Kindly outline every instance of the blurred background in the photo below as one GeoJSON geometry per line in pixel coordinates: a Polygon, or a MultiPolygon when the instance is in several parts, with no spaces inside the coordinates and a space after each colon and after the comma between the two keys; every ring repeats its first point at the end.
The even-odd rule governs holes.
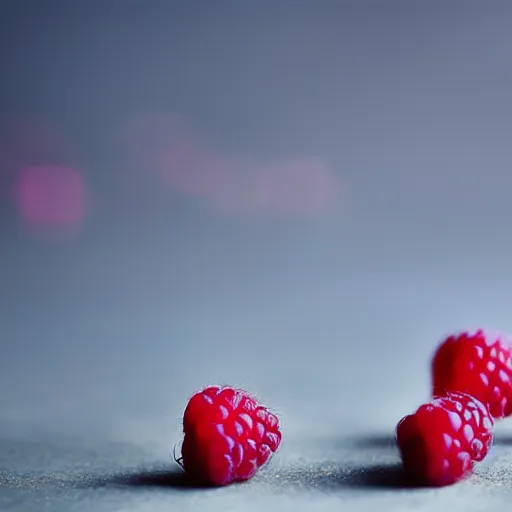
{"type": "Polygon", "coordinates": [[[481,326],[512,330],[511,306],[512,4],[505,1],[217,1],[56,1],[19,0],[2,2],[0,28],[0,433],[92,433],[123,439],[171,439],[188,397],[204,384],[227,383],[250,389],[281,414],[289,436],[316,429],[390,428],[429,394],[428,360],[439,338],[454,330],[481,326]]]}

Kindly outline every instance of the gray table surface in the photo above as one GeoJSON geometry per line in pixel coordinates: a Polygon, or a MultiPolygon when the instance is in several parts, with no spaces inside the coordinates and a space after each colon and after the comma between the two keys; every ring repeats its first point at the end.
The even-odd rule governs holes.
{"type": "Polygon", "coordinates": [[[297,436],[286,439],[278,456],[249,483],[214,489],[194,489],[170,457],[170,445],[148,442],[102,440],[82,437],[54,437],[49,435],[28,439],[21,436],[3,437],[0,441],[0,510],[25,512],[36,511],[166,511],[170,510],[191,511],[211,510],[236,511],[383,510],[404,511],[413,509],[429,511],[439,507],[443,510],[462,511],[486,511],[496,509],[512,498],[512,439],[503,432],[499,435],[491,455],[468,480],[445,489],[409,489],[404,481],[392,434],[360,431],[349,435],[297,436]]]}
{"type": "MultiPolygon", "coordinates": [[[[437,341],[453,313],[462,326],[467,313],[458,291],[452,296],[433,293],[394,295],[394,302],[384,300],[391,287],[382,285],[360,295],[352,290],[345,303],[340,298],[330,310],[315,309],[308,317],[290,295],[286,310],[279,310],[280,295],[274,294],[266,311],[257,297],[251,296],[252,322],[225,300],[221,307],[240,314],[221,316],[212,298],[199,323],[193,315],[169,318],[167,307],[146,309],[143,314],[120,314],[115,303],[87,303],[87,309],[61,303],[57,309],[34,310],[30,325],[20,319],[17,331],[20,349],[0,361],[0,468],[0,511],[27,512],[218,511],[312,511],[358,510],[484,512],[506,508],[512,498],[512,421],[504,420],[496,431],[496,443],[491,453],[469,480],[445,489],[412,489],[404,486],[394,439],[394,428],[399,419],[428,398],[429,383],[428,360],[437,341]],[[196,489],[189,487],[171,457],[173,445],[181,440],[181,420],[186,401],[195,390],[210,383],[228,383],[248,389],[282,418],[283,445],[269,465],[248,483],[219,489],[196,489]],[[30,335],[30,353],[23,343],[25,332],[30,335]],[[101,331],[94,322],[99,320],[107,322],[101,331]],[[453,307],[439,307],[442,300],[451,302],[453,307]],[[264,311],[266,323],[256,316],[264,311]],[[340,309],[344,311],[343,323],[338,318],[340,309]],[[40,339],[48,340],[43,346],[35,343],[40,339]],[[371,299],[383,307],[373,308],[371,299]],[[59,322],[60,316],[74,321],[59,322]],[[433,313],[426,319],[423,310],[433,313]]],[[[497,310],[504,318],[510,311],[499,303],[509,290],[503,290],[503,295],[493,294],[497,310]]],[[[321,291],[309,288],[315,299],[321,291]]]]}

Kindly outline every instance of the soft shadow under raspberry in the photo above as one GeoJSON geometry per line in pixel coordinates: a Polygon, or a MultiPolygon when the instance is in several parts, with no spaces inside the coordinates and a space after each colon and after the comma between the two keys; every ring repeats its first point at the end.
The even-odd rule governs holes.
{"type": "Polygon", "coordinates": [[[164,470],[156,469],[154,470],[137,470],[115,474],[106,475],[95,479],[91,482],[93,487],[117,487],[140,488],[171,488],[181,490],[190,490],[207,489],[211,488],[210,486],[197,484],[184,472],[180,470],[164,470]]]}
{"type": "Polygon", "coordinates": [[[404,472],[401,462],[396,464],[353,467],[350,472],[344,483],[348,487],[361,487],[379,489],[387,488],[404,489],[408,489],[422,487],[408,478],[404,472]]]}
{"type": "Polygon", "coordinates": [[[350,437],[345,440],[343,444],[355,446],[362,449],[396,449],[396,441],[394,432],[390,433],[380,433],[360,435],[350,437]]]}
{"type": "Polygon", "coordinates": [[[0,475],[0,488],[24,488],[33,490],[54,488],[65,489],[100,489],[104,488],[117,489],[141,489],[145,488],[183,490],[190,490],[207,489],[207,487],[195,484],[182,470],[171,470],[167,468],[148,467],[90,473],[79,471],[70,473],[66,475],[54,474],[21,476],[16,474],[7,474],[0,475]]]}
{"type": "MultiPolygon", "coordinates": [[[[309,491],[336,492],[342,488],[356,490],[412,489],[418,486],[408,481],[400,464],[352,465],[345,466],[340,464],[327,463],[313,466],[270,468],[263,471],[251,482],[234,485],[258,485],[262,483],[270,486],[280,493],[293,488],[309,491]]],[[[122,489],[136,491],[145,489],[183,491],[193,491],[215,489],[211,487],[199,485],[190,479],[185,472],[161,468],[136,468],[117,472],[107,471],[103,473],[89,474],[80,472],[62,477],[62,475],[42,475],[38,477],[30,476],[25,482],[18,476],[0,478],[0,487],[7,488],[11,487],[32,489],[53,488],[66,489],[122,489]]]]}
{"type": "Polygon", "coordinates": [[[509,434],[506,433],[502,434],[497,434],[495,435],[493,444],[497,446],[512,446],[512,434],[509,434]]]}
{"type": "Polygon", "coordinates": [[[392,489],[410,489],[422,487],[408,479],[403,470],[402,464],[397,462],[392,464],[360,465],[343,466],[331,464],[321,465],[314,467],[284,468],[280,471],[268,474],[267,479],[272,481],[276,485],[280,487],[290,486],[327,491],[335,491],[340,488],[375,490],[392,489]]]}

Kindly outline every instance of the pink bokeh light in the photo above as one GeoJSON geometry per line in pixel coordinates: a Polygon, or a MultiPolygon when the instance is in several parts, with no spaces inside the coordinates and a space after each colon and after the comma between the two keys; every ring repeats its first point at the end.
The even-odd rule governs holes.
{"type": "Polygon", "coordinates": [[[213,163],[211,168],[206,168],[207,157],[204,151],[197,145],[190,143],[184,144],[174,144],[161,153],[156,165],[156,171],[163,181],[183,194],[198,197],[208,197],[216,192],[215,190],[223,180],[227,178],[225,169],[221,166],[217,166],[213,163]]]}
{"type": "Polygon", "coordinates": [[[33,119],[15,119],[4,123],[0,127],[0,197],[8,201],[11,207],[15,208],[23,222],[23,227],[31,233],[45,233],[66,231],[79,226],[85,217],[86,203],[86,192],[83,177],[77,169],[77,160],[75,148],[61,131],[51,124],[43,120],[33,119]]]}
{"type": "Polygon", "coordinates": [[[262,167],[255,177],[254,195],[260,209],[264,209],[281,216],[313,216],[325,214],[332,210],[340,197],[341,189],[339,181],[329,167],[321,161],[309,159],[295,159],[276,161],[262,167]]]}
{"type": "Polygon", "coordinates": [[[220,215],[267,215],[283,217],[312,217],[324,215],[331,211],[339,204],[342,189],[340,179],[328,164],[319,160],[304,158],[281,159],[262,164],[250,158],[243,158],[220,153],[199,140],[185,122],[177,116],[151,115],[146,114],[127,123],[121,131],[120,139],[132,164],[151,173],[172,189],[182,195],[202,200],[204,207],[220,215]]]}
{"type": "Polygon", "coordinates": [[[71,228],[80,224],[85,216],[85,187],[81,174],[72,167],[55,165],[35,165],[25,167],[20,171],[13,190],[15,202],[24,221],[34,228],[71,228]]]}

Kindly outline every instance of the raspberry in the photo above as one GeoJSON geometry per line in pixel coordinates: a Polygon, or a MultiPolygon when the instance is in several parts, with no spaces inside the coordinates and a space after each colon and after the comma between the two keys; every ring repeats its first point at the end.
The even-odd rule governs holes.
{"type": "Polygon", "coordinates": [[[281,442],[281,435],[278,418],[264,407],[258,404],[256,400],[243,390],[228,387],[210,386],[194,395],[189,401],[184,413],[183,424],[184,434],[181,463],[186,472],[198,483],[220,486],[248,480],[254,476],[259,468],[268,461],[272,454],[277,451],[281,442]]]}
{"type": "Polygon", "coordinates": [[[493,438],[492,429],[494,422],[485,405],[469,395],[461,393],[450,393],[443,397],[434,399],[430,402],[420,406],[414,414],[404,417],[398,424],[396,430],[397,443],[406,474],[417,483],[433,486],[442,486],[452,484],[471,474],[474,463],[483,460],[492,445],[493,438]]]}
{"type": "Polygon", "coordinates": [[[446,338],[439,346],[432,360],[432,384],[434,396],[441,396],[449,392],[462,392],[470,394],[485,404],[494,418],[502,418],[512,414],[512,347],[505,337],[492,334],[481,329],[474,333],[464,332],[446,338]]]}

